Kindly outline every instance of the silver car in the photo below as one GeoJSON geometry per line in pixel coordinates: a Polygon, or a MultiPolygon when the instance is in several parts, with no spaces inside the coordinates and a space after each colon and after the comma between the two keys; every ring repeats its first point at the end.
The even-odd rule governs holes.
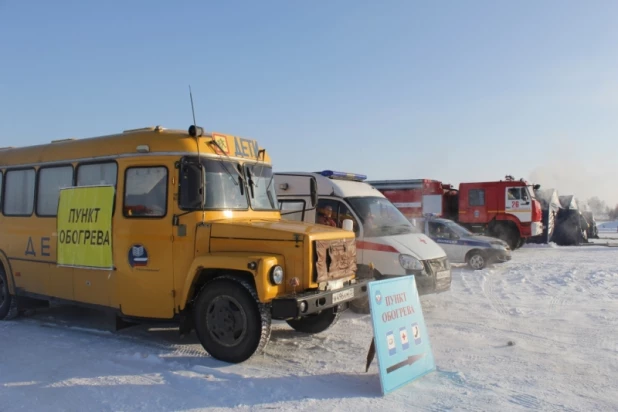
{"type": "Polygon", "coordinates": [[[499,239],[486,236],[477,235],[451,220],[433,217],[429,217],[424,220],[424,233],[441,246],[446,253],[448,258],[451,263],[467,263],[471,269],[478,270],[485,268],[488,264],[500,262],[505,262],[511,260],[511,251],[507,243],[499,239]]]}

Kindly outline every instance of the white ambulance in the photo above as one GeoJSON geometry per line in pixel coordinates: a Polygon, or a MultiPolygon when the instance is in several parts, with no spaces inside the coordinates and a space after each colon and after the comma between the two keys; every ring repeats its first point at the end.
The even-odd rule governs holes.
{"type": "MultiPolygon", "coordinates": [[[[381,279],[396,276],[415,275],[417,287],[420,295],[443,292],[449,290],[451,285],[451,274],[450,263],[445,252],[440,246],[410,223],[394,205],[380,192],[364,182],[367,176],[326,170],[318,173],[296,172],[280,172],[274,174],[274,182],[282,216],[285,219],[325,224],[341,228],[345,219],[352,220],[357,239],[357,251],[358,277],[381,279]]],[[[369,313],[368,300],[364,299],[351,303],[351,308],[356,312],[369,313]]]]}

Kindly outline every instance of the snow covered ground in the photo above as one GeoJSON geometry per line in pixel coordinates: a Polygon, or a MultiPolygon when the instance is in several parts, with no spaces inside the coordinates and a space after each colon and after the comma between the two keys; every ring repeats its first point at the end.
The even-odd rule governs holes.
{"type": "Polygon", "coordinates": [[[383,398],[381,394],[375,361],[367,374],[363,369],[372,334],[368,316],[346,313],[332,330],[313,337],[300,335],[279,323],[264,354],[240,365],[229,365],[208,358],[193,335],[179,340],[176,330],[163,325],[138,326],[114,334],[86,329],[98,314],[72,308],[54,308],[14,321],[0,323],[0,411],[109,410],[309,410],[315,411],[372,410],[553,410],[600,411],[618,410],[618,247],[593,246],[567,247],[529,245],[515,252],[513,261],[477,272],[456,268],[451,292],[421,298],[437,365],[437,371],[383,398]]]}

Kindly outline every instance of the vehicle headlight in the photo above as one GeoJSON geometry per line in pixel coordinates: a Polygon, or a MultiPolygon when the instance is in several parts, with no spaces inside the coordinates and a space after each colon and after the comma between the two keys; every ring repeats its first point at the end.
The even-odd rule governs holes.
{"type": "Polygon", "coordinates": [[[492,242],[491,245],[492,248],[501,249],[506,249],[506,244],[498,242],[492,242]]]}
{"type": "Polygon", "coordinates": [[[283,282],[284,272],[281,266],[276,265],[271,269],[270,278],[271,282],[275,285],[279,285],[283,282]]]}
{"type": "Polygon", "coordinates": [[[424,266],[422,262],[412,256],[408,255],[401,254],[400,256],[399,254],[399,261],[401,266],[406,270],[424,270],[424,266]]]}

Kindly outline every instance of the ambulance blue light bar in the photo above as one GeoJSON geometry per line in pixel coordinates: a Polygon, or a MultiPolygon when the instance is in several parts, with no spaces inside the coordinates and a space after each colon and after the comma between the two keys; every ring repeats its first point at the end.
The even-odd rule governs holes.
{"type": "Polygon", "coordinates": [[[367,179],[367,176],[360,174],[341,172],[329,170],[325,170],[320,173],[321,175],[333,179],[350,180],[355,181],[362,181],[367,179]]]}

